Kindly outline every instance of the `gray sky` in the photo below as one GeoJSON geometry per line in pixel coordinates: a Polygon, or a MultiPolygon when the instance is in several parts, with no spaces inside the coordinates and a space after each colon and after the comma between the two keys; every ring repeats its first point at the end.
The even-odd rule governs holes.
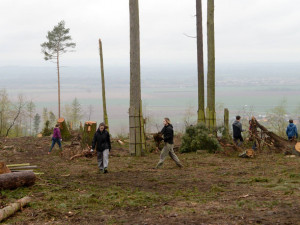
{"type": "MultiPolygon", "coordinates": [[[[47,66],[52,64],[43,60],[40,44],[46,40],[45,36],[60,20],[65,20],[67,28],[70,28],[70,33],[77,45],[76,52],[64,55],[62,59],[63,65],[70,66],[74,65],[79,66],[99,66],[98,45],[98,38],[102,38],[104,51],[104,60],[106,65],[114,66],[118,65],[123,66],[129,64],[129,0],[0,0],[0,66],[14,65],[47,66]]],[[[261,62],[300,62],[300,0],[215,0],[216,63],[261,62]]],[[[140,0],[141,61],[143,66],[192,64],[196,64],[196,40],[182,35],[184,33],[195,37],[195,0],[140,0]]],[[[206,1],[203,1],[203,18],[204,34],[206,37],[206,1]]]]}

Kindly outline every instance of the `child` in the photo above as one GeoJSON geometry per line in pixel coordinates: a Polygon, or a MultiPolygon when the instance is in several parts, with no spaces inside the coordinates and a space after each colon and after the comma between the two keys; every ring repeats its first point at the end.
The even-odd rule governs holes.
{"type": "Polygon", "coordinates": [[[292,119],[289,120],[289,125],[287,126],[286,133],[288,137],[288,140],[292,141],[293,140],[296,138],[294,137],[298,138],[298,134],[296,125],[294,124],[292,119]]]}
{"type": "Polygon", "coordinates": [[[242,124],[240,122],[241,117],[240,116],[236,116],[236,120],[235,121],[232,125],[233,129],[233,138],[235,143],[239,146],[243,143],[243,138],[241,132],[245,131],[242,128],[242,124]],[[238,139],[241,142],[239,143],[238,144],[238,139]]]}
{"type": "Polygon", "coordinates": [[[59,127],[59,123],[58,125],[57,123],[53,131],[52,142],[52,144],[48,153],[49,154],[50,154],[56,142],[58,144],[61,151],[62,151],[61,143],[62,139],[61,134],[59,127]]]}

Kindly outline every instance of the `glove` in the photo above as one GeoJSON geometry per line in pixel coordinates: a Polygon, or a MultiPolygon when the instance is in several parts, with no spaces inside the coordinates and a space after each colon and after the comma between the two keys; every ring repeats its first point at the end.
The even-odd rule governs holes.
{"type": "Polygon", "coordinates": [[[93,148],[92,150],[91,148],[90,152],[94,152],[93,148]]]}
{"type": "Polygon", "coordinates": [[[62,141],[62,139],[59,140],[62,141]]]}

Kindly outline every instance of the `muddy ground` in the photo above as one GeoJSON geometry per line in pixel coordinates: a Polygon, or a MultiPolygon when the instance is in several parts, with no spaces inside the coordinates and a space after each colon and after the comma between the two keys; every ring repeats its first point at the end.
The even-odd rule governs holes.
{"type": "Polygon", "coordinates": [[[48,137],[36,138],[27,137],[25,138],[0,139],[3,147],[13,145],[14,149],[6,150],[0,149],[0,161],[4,161],[8,164],[21,163],[30,163],[39,167],[35,172],[45,173],[38,176],[36,184],[30,187],[1,191],[0,200],[0,208],[26,195],[33,197],[33,201],[30,205],[3,222],[5,224],[132,224],[268,224],[300,224],[300,158],[289,158],[281,154],[266,152],[258,154],[255,159],[246,159],[238,158],[237,153],[229,156],[224,154],[209,154],[205,152],[178,155],[184,166],[183,170],[178,168],[169,158],[161,169],[153,169],[158,161],[159,153],[152,153],[142,158],[130,157],[126,148],[115,143],[110,155],[109,174],[100,174],[97,168],[96,158],[79,158],[71,162],[67,156],[60,157],[57,147],[51,155],[46,155],[51,141],[48,137]]]}

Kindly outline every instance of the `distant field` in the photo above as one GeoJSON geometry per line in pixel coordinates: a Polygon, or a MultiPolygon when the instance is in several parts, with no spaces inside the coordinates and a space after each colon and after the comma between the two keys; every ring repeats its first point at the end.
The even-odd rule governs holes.
{"type": "MultiPolygon", "coordinates": [[[[222,69],[217,69],[216,82],[216,96],[217,110],[223,111],[224,106],[230,109],[232,119],[236,114],[252,110],[256,115],[264,114],[285,99],[287,103],[286,111],[292,115],[300,105],[300,75],[298,67],[273,67],[241,67],[222,69]]],[[[160,74],[150,70],[142,71],[142,97],[145,115],[151,118],[151,125],[154,130],[157,123],[161,127],[161,119],[166,116],[170,117],[177,130],[182,129],[184,118],[189,117],[190,121],[195,120],[197,108],[197,79],[195,70],[179,70],[163,69],[160,74]]],[[[8,74],[1,82],[0,88],[6,88],[13,99],[19,93],[23,93],[28,99],[32,99],[37,104],[37,111],[41,113],[43,106],[56,112],[57,108],[57,80],[55,68],[6,68],[0,67],[0,75],[8,74]]],[[[75,68],[62,68],[63,73],[61,81],[61,94],[62,104],[69,104],[76,96],[82,105],[84,116],[83,120],[88,120],[87,111],[89,105],[93,105],[92,119],[100,122],[102,118],[102,102],[100,74],[97,68],[75,68]]],[[[128,125],[129,91],[128,67],[120,70],[109,68],[106,74],[106,91],[108,112],[111,129],[115,134],[127,129],[128,125]]]]}

